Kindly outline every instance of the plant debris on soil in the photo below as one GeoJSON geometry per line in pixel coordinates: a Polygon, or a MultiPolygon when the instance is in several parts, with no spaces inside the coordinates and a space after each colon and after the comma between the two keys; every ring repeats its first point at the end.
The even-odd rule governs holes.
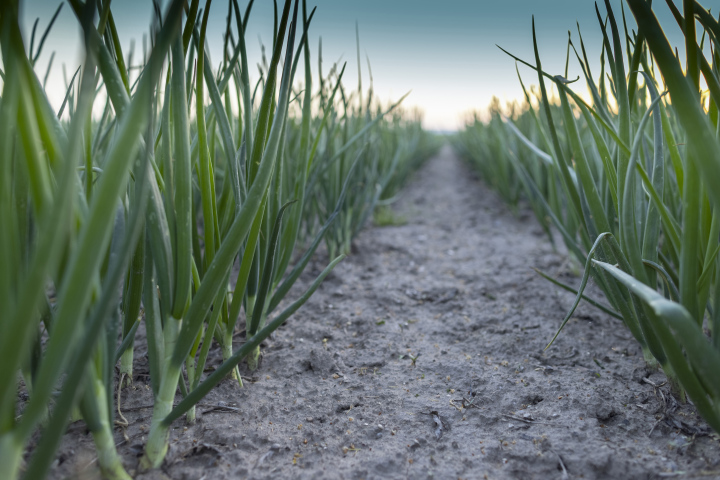
{"type": "MultiPolygon", "coordinates": [[[[574,286],[580,283],[564,251],[556,252],[527,207],[514,214],[446,147],[417,173],[393,209],[407,221],[402,225],[366,228],[355,242],[352,254],[337,267],[306,305],[266,342],[260,368],[252,373],[241,365],[245,388],[228,378],[198,405],[196,425],[176,421],[171,431],[170,451],[161,471],[139,473],[138,465],[151,421],[151,399],[144,342],[137,342],[134,384],[120,392],[122,415],[116,415],[118,449],[129,472],[140,479],[189,479],[290,478],[315,479],[461,478],[465,479],[626,478],[720,478],[720,441],[691,405],[680,403],[671,392],[663,373],[646,365],[641,350],[621,322],[583,302],[552,347],[543,351],[575,298],[532,272],[534,266],[574,286]]],[[[51,478],[95,478],[94,446],[81,421],[69,426],[51,478]]],[[[322,269],[326,259],[319,255],[296,287],[296,293],[322,269]]],[[[219,350],[208,361],[210,369],[222,362],[219,350]]],[[[602,299],[598,289],[590,287],[585,294],[602,299]]]]}

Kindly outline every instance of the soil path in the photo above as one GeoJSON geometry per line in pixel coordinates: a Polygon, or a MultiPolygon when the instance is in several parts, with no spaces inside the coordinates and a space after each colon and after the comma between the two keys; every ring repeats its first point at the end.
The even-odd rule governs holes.
{"type": "MultiPolygon", "coordinates": [[[[619,321],[583,304],[553,347],[542,351],[574,299],[533,273],[531,265],[576,285],[580,279],[569,274],[565,254],[555,253],[527,208],[515,215],[446,147],[417,173],[394,209],[407,224],[366,229],[356,241],[353,254],[341,263],[309,302],[266,343],[262,365],[243,389],[226,380],[198,408],[198,424],[187,427],[176,421],[170,454],[162,473],[146,474],[140,478],[207,479],[266,478],[341,479],[492,478],[659,478],[667,476],[698,477],[720,472],[720,444],[690,406],[675,403],[661,373],[647,369],[639,349],[619,321]]],[[[128,440],[120,450],[132,470],[151,415],[139,407],[150,404],[142,376],[131,390],[123,392],[128,440]]],[[[319,273],[325,259],[318,259],[303,280],[319,273]]],[[[70,445],[79,449],[90,441],[83,436],[70,445]]]]}

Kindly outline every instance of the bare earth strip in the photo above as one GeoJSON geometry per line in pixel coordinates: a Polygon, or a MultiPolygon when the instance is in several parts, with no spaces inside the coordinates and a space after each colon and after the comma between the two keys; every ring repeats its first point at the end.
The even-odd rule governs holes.
{"type": "MultiPolygon", "coordinates": [[[[583,303],[552,348],[542,351],[574,299],[535,274],[530,267],[537,267],[576,286],[579,282],[562,252],[556,254],[529,211],[523,207],[516,216],[446,147],[420,171],[402,194],[394,212],[408,220],[405,225],[367,228],[356,241],[352,255],[343,261],[304,307],[266,343],[260,369],[247,377],[243,390],[226,380],[198,406],[198,424],[186,428],[182,421],[175,422],[168,459],[162,471],[137,476],[147,479],[301,478],[305,479],[482,478],[598,478],[720,478],[720,443],[691,406],[676,403],[662,373],[646,368],[640,349],[620,322],[583,303]]],[[[123,413],[130,426],[115,431],[128,470],[135,469],[151,416],[144,349],[138,349],[135,386],[122,391],[123,413]]],[[[54,477],[92,473],[92,445],[81,424],[73,424],[65,439],[54,477]]],[[[304,278],[306,282],[325,265],[319,257],[304,278]]],[[[214,352],[212,366],[220,362],[220,352],[214,352]]]]}

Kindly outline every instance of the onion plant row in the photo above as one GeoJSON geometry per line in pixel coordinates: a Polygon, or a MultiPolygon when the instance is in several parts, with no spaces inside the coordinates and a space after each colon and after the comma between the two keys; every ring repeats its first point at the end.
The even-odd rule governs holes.
{"type": "Polygon", "coordinates": [[[720,194],[713,184],[720,174],[720,74],[718,70],[720,23],[696,0],[683,0],[681,10],[670,0],[652,3],[646,0],[626,0],[620,12],[614,12],[607,0],[602,8],[596,5],[598,28],[602,34],[600,72],[590,71],[598,63],[591,61],[579,27],[569,41],[566,66],[571,58],[578,63],[582,78],[568,79],[567,66],[563,76],[543,71],[533,22],[535,58],[525,60],[508,53],[519,65],[533,69],[538,87],[524,88],[526,102],[504,115],[495,107],[489,122],[470,121],[455,143],[507,201],[516,202],[521,195],[528,200],[546,232],[559,231],[570,255],[586,266],[579,289],[565,285],[541,272],[546,278],[577,293],[576,302],[560,326],[561,330],[583,297],[623,321],[642,348],[648,361],[662,367],[679,395],[688,396],[713,429],[720,432],[720,231],[720,194]],[[669,43],[663,29],[678,28],[684,33],[684,63],[669,43]],[[584,289],[591,276],[603,292],[608,304],[584,296],[584,289]],[[653,10],[669,8],[678,24],[661,26],[653,10]],[[637,31],[629,28],[627,10],[636,19],[637,31]],[[592,99],[587,102],[577,93],[584,87],[592,99]]]}
{"type": "Polygon", "coordinates": [[[329,133],[323,152],[318,157],[310,176],[309,184],[311,199],[305,207],[305,224],[311,229],[314,219],[325,217],[341,202],[338,218],[325,235],[325,242],[328,254],[332,258],[338,254],[349,254],[352,240],[377,209],[392,204],[403,184],[419,166],[440,147],[441,138],[422,130],[418,117],[407,119],[404,112],[394,111],[392,117],[371,130],[367,130],[368,123],[382,115],[382,107],[378,105],[373,106],[371,97],[366,107],[351,111],[347,100],[343,100],[338,113],[329,121],[329,133]],[[343,146],[356,137],[364,138],[363,147],[350,151],[343,146]],[[344,189],[348,192],[344,201],[340,198],[344,189]]]}
{"type": "Polygon", "coordinates": [[[348,95],[342,82],[344,65],[314,76],[307,37],[314,13],[300,0],[276,3],[271,55],[259,65],[260,79],[252,84],[244,37],[253,2],[241,8],[237,0],[230,1],[221,60],[213,65],[206,40],[211,2],[172,0],[164,12],[157,7],[150,37],[152,46],[134,66],[132,52],[125,56],[108,1],[70,0],[69,5],[83,32],[84,62],[69,84],[61,109],[54,110],[43,88],[50,72],[35,73],[51,23],[36,45],[35,29],[27,46],[21,33],[17,0],[0,5],[0,45],[2,49],[2,94],[0,104],[0,358],[0,479],[45,477],[69,420],[83,419],[94,438],[100,470],[107,479],[128,479],[113,438],[116,389],[132,381],[134,343],[138,329],[144,329],[153,401],[152,421],[141,467],[160,467],[167,451],[170,425],[182,416],[192,423],[197,402],[224,378],[243,383],[236,367],[245,358],[251,370],[258,368],[261,343],[303,305],[347,252],[347,243],[371,211],[430,144],[417,119],[396,113],[397,103],[382,107],[359,87],[356,96],[348,95]],[[328,244],[329,260],[326,268],[299,293],[292,289],[324,238],[328,244]],[[204,377],[208,355],[214,344],[222,351],[223,362],[204,377]],[[245,342],[233,346],[237,331],[245,328],[245,342]],[[302,63],[305,77],[295,81],[295,74],[302,63]]]}

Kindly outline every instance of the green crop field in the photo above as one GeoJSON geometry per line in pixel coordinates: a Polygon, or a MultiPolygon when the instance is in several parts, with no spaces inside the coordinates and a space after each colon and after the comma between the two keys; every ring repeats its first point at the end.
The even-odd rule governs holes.
{"type": "MultiPolygon", "coordinates": [[[[589,306],[637,346],[646,382],[665,407],[648,436],[679,407],[702,418],[693,430],[681,421],[663,428],[690,443],[707,438],[702,475],[714,475],[720,460],[720,190],[720,26],[716,13],[694,0],[597,2],[593,26],[571,31],[566,50],[551,53],[566,65],[561,73],[544,68],[543,33],[532,19],[529,58],[498,41],[505,65],[488,67],[515,72],[522,95],[509,104],[465,105],[473,113],[456,133],[432,133],[407,92],[383,98],[360,52],[362,27],[348,33],[358,58],[323,66],[322,43],[314,44],[318,10],[304,0],[273,1],[272,21],[252,15],[264,2],[156,1],[141,58],[127,49],[118,20],[130,8],[118,0],[70,0],[41,14],[50,21],[28,33],[23,14],[36,14],[19,0],[0,3],[0,365],[0,479],[87,478],[127,479],[181,462],[172,446],[183,428],[224,429],[207,411],[207,399],[234,388],[223,402],[252,398],[258,382],[280,374],[263,366],[264,346],[305,341],[301,333],[281,333],[331,283],[300,323],[332,320],[334,327],[318,335],[311,353],[294,356],[284,382],[306,392],[269,401],[270,409],[286,409],[307,397],[334,398],[333,411],[346,416],[378,397],[341,401],[340,391],[362,391],[341,370],[372,376],[375,390],[400,385],[410,395],[409,378],[380,375],[389,361],[419,383],[432,373],[448,382],[432,401],[400,408],[428,422],[428,441],[414,433],[400,439],[404,469],[364,471],[365,462],[384,453],[358,441],[344,440],[336,455],[362,460],[341,470],[258,470],[275,455],[296,467],[304,455],[282,449],[270,421],[267,454],[229,462],[219,453],[215,463],[241,464],[237,477],[341,478],[479,477],[469,456],[462,469],[433,470],[444,448],[427,452],[427,470],[413,470],[413,453],[451,433],[447,418],[458,424],[485,407],[475,403],[477,369],[467,385],[450,388],[451,375],[434,371],[407,336],[424,313],[387,313],[409,298],[427,310],[448,304],[415,341],[434,341],[439,367],[448,348],[440,331],[452,331],[449,314],[472,321],[467,302],[497,300],[487,289],[507,272],[489,267],[495,255],[448,245],[464,236],[464,225],[480,222],[476,208],[459,222],[428,186],[409,208],[402,197],[429,167],[436,183],[453,169],[453,152],[509,206],[508,218],[528,210],[541,234],[533,242],[549,245],[577,275],[568,277],[539,267],[532,275],[575,298],[546,324],[555,334],[539,339],[546,348],[502,346],[500,352],[546,358],[563,345],[581,341],[569,331],[579,309],[589,306]],[[72,18],[81,39],[81,59],[61,98],[50,93],[56,78],[49,39],[58,18],[72,18]],[[447,262],[428,274],[432,279],[463,278],[458,287],[416,288],[405,277],[374,284],[381,268],[424,274],[422,262],[439,258],[447,262]],[[62,470],[79,423],[94,446],[87,467],[62,470]],[[270,39],[256,68],[252,63],[249,29],[261,29],[270,39]],[[145,389],[144,417],[124,418],[122,403],[145,389]],[[378,331],[397,320],[389,340],[346,331],[357,321],[378,331]],[[215,9],[227,14],[220,32],[210,20],[215,9]],[[330,374],[343,388],[316,391],[330,374]],[[367,360],[350,360],[349,349],[366,349],[367,360]],[[684,44],[672,45],[666,32],[681,31],[684,44]],[[461,278],[462,263],[472,264],[477,276],[461,278]],[[307,371],[324,371],[322,381],[303,378],[307,371]],[[648,378],[652,374],[667,380],[665,391],[648,378]],[[363,263],[338,273],[353,256],[363,263]],[[143,425],[136,436],[127,437],[133,422],[143,425]],[[357,85],[345,74],[349,67],[358,71],[357,85]],[[660,7],[676,22],[658,21],[660,7]],[[383,230],[390,239],[368,245],[383,230]],[[359,302],[374,287],[373,303],[359,302]],[[338,337],[345,345],[327,353],[338,337]],[[211,42],[222,55],[210,58],[211,42]],[[427,254],[416,253],[430,240],[427,254]]],[[[519,412],[550,397],[524,394],[521,408],[480,418],[473,431],[481,431],[488,417],[509,419],[537,428],[537,418],[519,412]]],[[[480,360],[486,347],[472,329],[453,342],[472,341],[457,362],[480,360]]],[[[266,421],[267,411],[239,403],[212,406],[266,421]]],[[[380,411],[364,423],[378,440],[391,428],[380,411]]],[[[501,438],[493,469],[507,464],[516,440],[501,438]]],[[[531,290],[517,292],[498,316],[523,308],[531,290]]],[[[299,443],[307,427],[288,421],[282,438],[299,443]]],[[[480,244],[503,232],[498,219],[483,223],[480,244]]],[[[438,104],[460,79],[448,74],[435,88],[438,104]]],[[[551,451],[558,475],[575,478],[560,452],[551,451]]],[[[428,74],[442,60],[427,48],[420,57],[428,74]]],[[[616,411],[597,416],[599,428],[615,428],[616,411]]],[[[411,62],[413,55],[387,43],[388,55],[411,62]]],[[[195,438],[192,455],[221,448],[195,438]]],[[[519,470],[493,470],[499,478],[528,478],[519,470]]],[[[230,457],[242,439],[218,443],[230,457]]],[[[524,373],[527,356],[512,363],[514,376],[524,373]]],[[[401,438],[404,426],[397,420],[390,436],[401,438]]],[[[486,442],[466,439],[485,456],[486,442]]],[[[305,414],[317,430],[324,416],[305,414]]],[[[534,267],[537,257],[522,258],[523,268],[534,267]]],[[[351,435],[351,416],[338,435],[351,435]]],[[[641,403],[636,392],[623,408],[641,403]]],[[[519,256],[508,250],[506,266],[519,256]]]]}

